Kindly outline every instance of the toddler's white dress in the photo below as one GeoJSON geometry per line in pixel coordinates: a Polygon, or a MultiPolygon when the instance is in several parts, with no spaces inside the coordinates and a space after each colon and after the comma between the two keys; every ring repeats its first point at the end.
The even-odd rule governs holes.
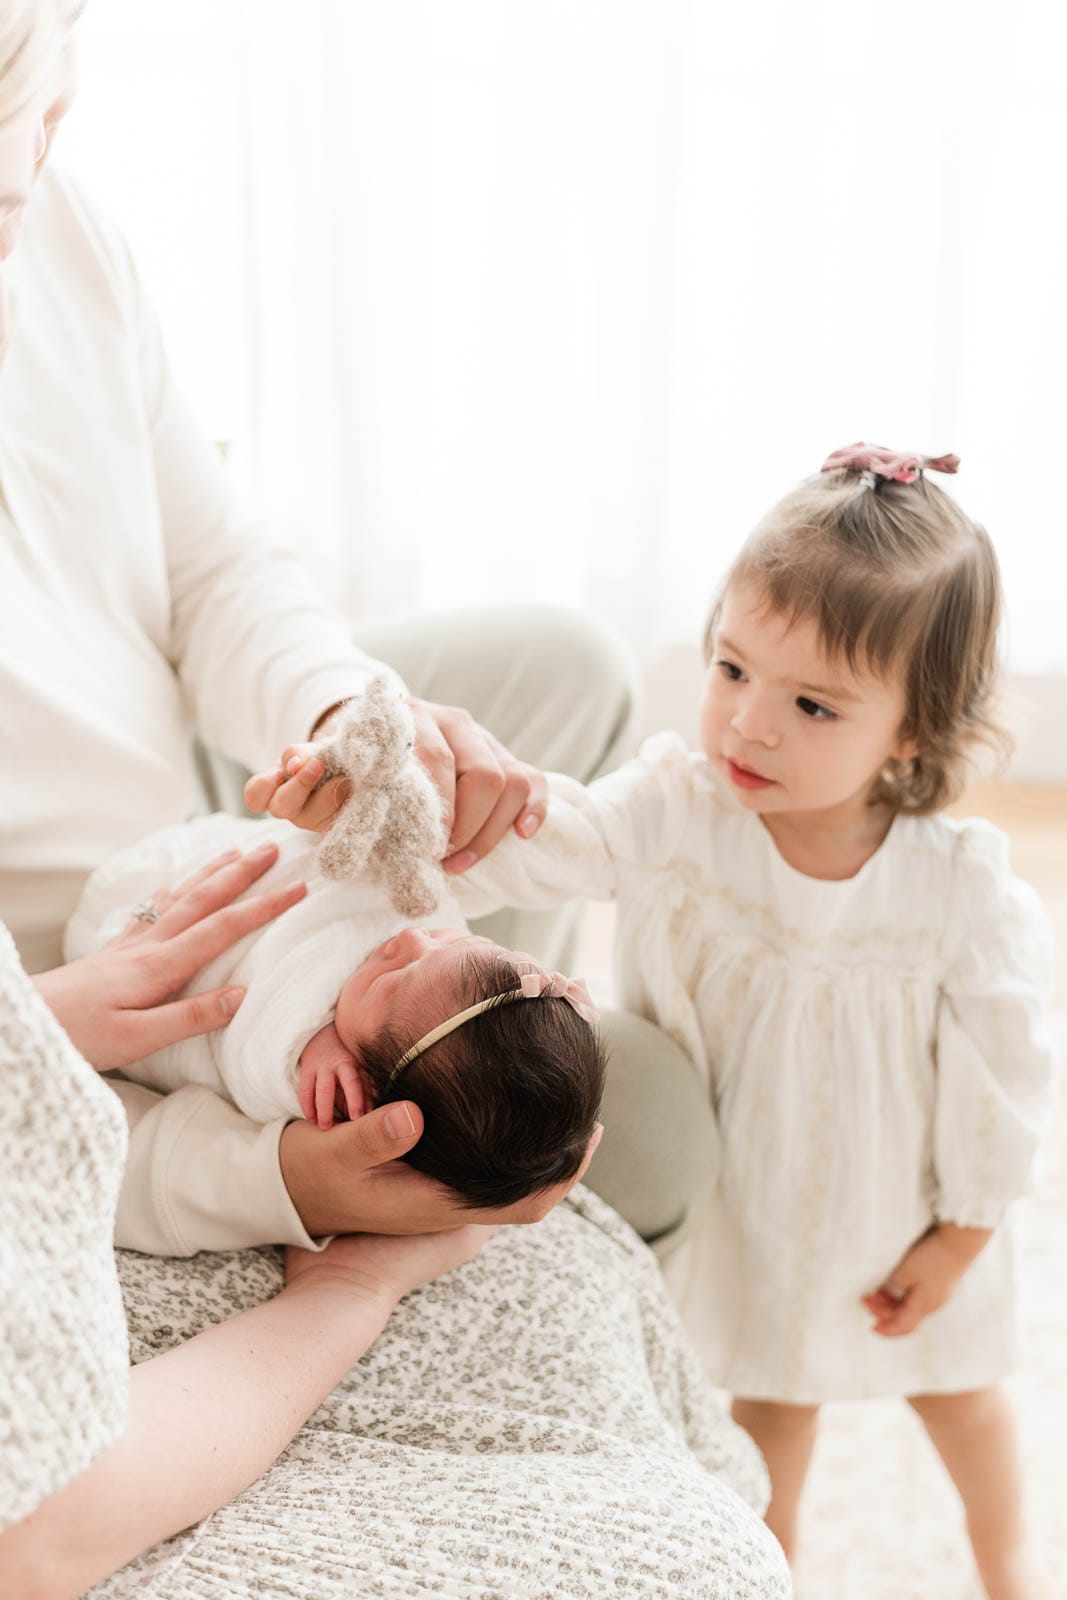
{"type": "MultiPolygon", "coordinates": [[[[137,905],[162,889],[173,888],[228,848],[247,850],[271,841],[279,846],[278,861],[247,891],[250,896],[306,879],[309,894],[275,921],[251,933],[197,973],[186,992],[204,991],[233,984],[247,988],[242,1005],[225,1029],[176,1043],[125,1069],[125,1076],[163,1092],[196,1082],[229,1097],[251,1120],[268,1123],[282,1116],[301,1116],[296,1086],[300,1053],[311,1037],[333,1019],[340,988],[374,948],[412,922],[396,910],[373,872],[343,883],[320,875],[315,859],[320,837],[280,821],[240,819],[220,813],[164,828],[113,856],[91,875],[65,932],[64,953],[66,961],[94,952],[127,926],[137,905]]],[[[436,914],[419,920],[420,927],[465,927],[465,922],[447,891],[436,914]]]]}
{"type": "Polygon", "coordinates": [[[619,1002],[657,1022],[688,1051],[708,1082],[722,1142],[714,1241],[720,1264],[710,1371],[721,1386],[743,1396],[798,1402],[965,1390],[995,1381],[1013,1365],[1016,1352],[1015,1288],[1007,1206],[1026,1189],[1050,1097],[1051,1059],[1042,1007],[1050,971],[1050,937],[1039,900],[1009,869],[1006,838],[985,822],[899,816],[876,854],[848,881],[815,880],[788,866],[758,818],[740,808],[706,761],[672,735],[660,735],[630,764],[587,788],[553,776],[548,821],[531,842],[510,838],[455,886],[461,906],[472,917],[502,904],[537,908],[571,895],[617,900],[619,1002]],[[881,1285],[908,1247],[936,1220],[998,1229],[949,1302],[908,1337],[876,1336],[859,1297],[881,1285]]]}

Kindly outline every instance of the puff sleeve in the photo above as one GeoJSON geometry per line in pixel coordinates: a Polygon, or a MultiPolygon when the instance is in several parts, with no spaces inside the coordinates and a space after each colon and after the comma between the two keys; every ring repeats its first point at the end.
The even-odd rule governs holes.
{"type": "Polygon", "coordinates": [[[992,1228],[1000,1222],[1008,1206],[1030,1187],[1038,1145],[1052,1106],[1052,1045],[1046,1009],[1052,974],[1052,940],[1048,920],[1036,893],[1010,871],[1007,838],[987,824],[967,823],[961,829],[955,860],[945,951],[946,966],[937,1022],[934,1154],[938,1183],[937,1216],[961,1226],[992,1228]]]}

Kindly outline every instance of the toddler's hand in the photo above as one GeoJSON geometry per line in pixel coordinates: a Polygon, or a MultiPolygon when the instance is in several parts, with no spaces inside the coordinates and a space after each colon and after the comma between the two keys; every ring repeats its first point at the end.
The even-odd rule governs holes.
{"type": "Polygon", "coordinates": [[[342,775],[322,782],[325,769],[322,760],[312,753],[316,746],[306,743],[287,747],[276,770],[254,774],[245,784],[244,799],[250,810],[269,813],[275,817],[311,831],[324,832],[329,829],[351,793],[351,781],[342,775]]]}
{"type": "Polygon", "coordinates": [[[307,1043],[300,1057],[298,1095],[301,1109],[307,1121],[316,1122],[321,1129],[328,1129],[333,1125],[335,1112],[353,1121],[362,1116],[368,1108],[369,1100],[356,1059],[343,1043],[333,1024],[328,1024],[307,1043]]]}
{"type": "Polygon", "coordinates": [[[947,1223],[933,1227],[912,1246],[880,1288],[862,1298],[861,1302],[875,1318],[873,1332],[888,1337],[906,1335],[916,1330],[925,1318],[949,1300],[971,1262],[990,1237],[990,1230],[963,1229],[947,1223]]]}

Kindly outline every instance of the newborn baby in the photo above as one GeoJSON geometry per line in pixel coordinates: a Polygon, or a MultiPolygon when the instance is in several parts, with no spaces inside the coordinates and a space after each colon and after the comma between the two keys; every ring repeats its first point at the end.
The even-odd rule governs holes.
{"type": "Polygon", "coordinates": [[[371,874],[340,883],[321,876],[314,863],[320,839],[283,822],[242,820],[220,814],[161,830],[109,860],[89,880],[66,932],[66,960],[89,954],[108,942],[162,886],[180,883],[223,851],[276,843],[280,856],[254,890],[307,880],[306,898],[205,966],[189,986],[190,992],[233,984],[246,987],[245,999],[227,1028],[164,1048],[126,1072],[137,1081],[164,1091],[195,1081],[226,1095],[248,1116],[261,1123],[322,1109],[327,1124],[336,1094],[351,1117],[386,1100],[411,1099],[422,1109],[426,1131],[406,1159],[472,1206],[503,1206],[575,1176],[594,1130],[602,1092],[604,1060],[585,986],[543,971],[534,959],[471,934],[450,894],[426,926],[410,926],[371,874]]]}

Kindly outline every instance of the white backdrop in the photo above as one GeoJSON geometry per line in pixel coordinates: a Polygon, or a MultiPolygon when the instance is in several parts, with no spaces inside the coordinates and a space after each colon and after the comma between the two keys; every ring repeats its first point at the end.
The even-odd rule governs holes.
{"type": "Polygon", "coordinates": [[[1067,675],[1067,524],[1061,478],[1065,430],[1067,231],[1067,20],[1054,0],[899,0],[891,7],[854,0],[755,0],[743,6],[673,0],[93,0],[81,24],[84,88],[60,152],[125,225],[161,311],[174,357],[213,434],[232,440],[234,468],[249,505],[300,545],[347,606],[367,611],[527,596],[596,607],[650,654],[694,636],[717,576],[759,510],[836,446],[860,437],[964,458],[954,489],[997,538],[1008,582],[1011,662],[1018,671],[1067,675]]]}

